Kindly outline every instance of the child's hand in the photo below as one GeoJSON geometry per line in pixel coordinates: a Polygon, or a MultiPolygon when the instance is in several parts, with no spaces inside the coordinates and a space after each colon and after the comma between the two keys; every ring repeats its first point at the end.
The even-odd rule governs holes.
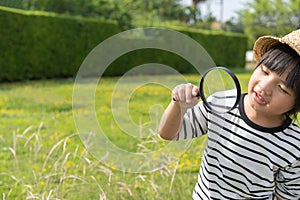
{"type": "Polygon", "coordinates": [[[175,102],[178,102],[183,109],[187,109],[192,107],[196,105],[198,103],[198,99],[197,95],[199,91],[199,88],[196,86],[190,83],[186,84],[182,84],[175,87],[172,92],[172,97],[175,102]]]}

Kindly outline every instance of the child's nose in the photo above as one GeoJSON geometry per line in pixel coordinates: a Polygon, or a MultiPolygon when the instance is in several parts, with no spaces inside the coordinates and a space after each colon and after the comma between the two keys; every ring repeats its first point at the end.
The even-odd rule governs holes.
{"type": "Polygon", "coordinates": [[[259,86],[261,90],[261,92],[262,92],[266,95],[270,95],[272,94],[272,90],[274,83],[273,85],[273,80],[271,79],[264,79],[259,85],[259,86]]]}

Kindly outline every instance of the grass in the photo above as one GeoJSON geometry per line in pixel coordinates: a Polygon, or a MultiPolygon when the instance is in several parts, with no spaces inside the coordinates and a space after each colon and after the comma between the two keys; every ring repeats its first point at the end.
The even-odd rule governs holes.
{"type": "MultiPolygon", "coordinates": [[[[0,85],[0,131],[0,193],[3,199],[114,199],[183,199],[190,198],[197,176],[203,148],[205,144],[205,138],[193,140],[193,144],[177,157],[181,160],[175,160],[153,172],[144,172],[132,173],[128,170],[124,172],[120,171],[116,167],[108,166],[91,155],[84,146],[77,131],[73,116],[73,111],[81,115],[86,115],[87,109],[84,105],[72,107],[72,99],[74,80],[68,79],[64,80],[48,80],[17,83],[6,83],[0,85]]],[[[156,127],[163,110],[170,101],[170,89],[154,83],[147,84],[134,89],[131,93],[124,89],[111,93],[115,89],[118,78],[102,78],[96,90],[96,113],[99,124],[110,141],[118,147],[129,152],[140,153],[147,153],[165,148],[170,143],[160,140],[155,133],[156,127]],[[112,115],[111,99],[117,102],[128,101],[130,121],[120,125],[112,115]],[[126,134],[130,128],[135,135],[126,134]]],[[[249,74],[242,73],[238,75],[241,82],[243,91],[245,91],[249,74]]],[[[163,80],[172,83],[176,77],[167,76],[150,78],[159,82],[163,80]]],[[[185,79],[197,85],[200,77],[193,75],[187,75],[185,79]]],[[[144,164],[131,160],[133,166],[144,164]]],[[[121,106],[117,112],[126,113],[121,106]]],[[[125,88],[131,88],[128,84],[125,88]]]]}

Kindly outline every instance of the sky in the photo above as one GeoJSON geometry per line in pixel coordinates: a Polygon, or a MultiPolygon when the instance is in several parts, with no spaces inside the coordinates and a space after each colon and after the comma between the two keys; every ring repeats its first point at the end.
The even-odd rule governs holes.
{"type": "MultiPolygon", "coordinates": [[[[240,10],[245,8],[245,3],[247,2],[251,2],[251,0],[223,0],[223,12],[222,22],[224,22],[228,20],[232,17],[237,17],[235,11],[240,10]]],[[[221,2],[222,0],[208,0],[204,3],[201,3],[200,6],[201,11],[205,16],[205,13],[209,10],[210,10],[219,22],[221,19],[221,2]]],[[[191,5],[192,0],[181,0],[182,4],[185,5],[191,5]]]]}

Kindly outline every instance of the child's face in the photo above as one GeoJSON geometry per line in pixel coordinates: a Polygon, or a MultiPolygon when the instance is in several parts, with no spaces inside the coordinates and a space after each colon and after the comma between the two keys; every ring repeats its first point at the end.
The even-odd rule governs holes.
{"type": "Polygon", "coordinates": [[[249,101],[252,108],[257,112],[267,115],[271,118],[272,117],[278,117],[282,116],[293,108],[295,104],[295,94],[291,89],[286,87],[285,80],[285,76],[280,76],[265,66],[260,64],[255,70],[252,75],[248,84],[248,91],[249,101]]]}

